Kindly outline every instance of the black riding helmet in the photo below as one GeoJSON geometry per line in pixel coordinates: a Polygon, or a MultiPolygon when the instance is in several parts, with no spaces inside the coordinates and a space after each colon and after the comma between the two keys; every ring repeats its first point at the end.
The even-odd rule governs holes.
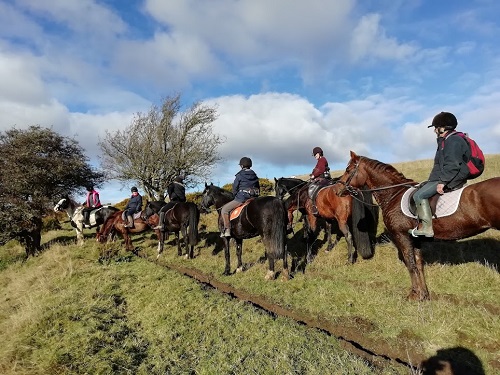
{"type": "Polygon", "coordinates": [[[449,112],[440,112],[440,113],[436,115],[433,119],[432,124],[428,126],[428,128],[433,127],[437,128],[438,127],[442,127],[446,129],[447,130],[454,130],[457,126],[458,122],[456,116],[449,112]]]}
{"type": "Polygon", "coordinates": [[[91,190],[92,192],[94,188],[93,185],[89,184],[85,186],[86,190],[90,192],[91,190]]]}
{"type": "Polygon", "coordinates": [[[318,152],[322,157],[323,155],[323,150],[319,147],[314,147],[312,153],[313,156],[317,154],[318,152]]]}
{"type": "Polygon", "coordinates": [[[138,192],[138,188],[134,186],[134,187],[131,188],[131,192],[138,192]]]}
{"type": "Polygon", "coordinates": [[[250,158],[246,157],[242,157],[240,160],[239,165],[245,168],[251,168],[252,166],[252,160],[250,158]]]}

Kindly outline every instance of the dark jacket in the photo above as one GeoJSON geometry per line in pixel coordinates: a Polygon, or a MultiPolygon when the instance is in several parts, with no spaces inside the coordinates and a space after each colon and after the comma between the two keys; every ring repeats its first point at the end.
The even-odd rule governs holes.
{"type": "Polygon", "coordinates": [[[232,190],[234,196],[234,200],[240,202],[244,202],[252,197],[258,196],[260,192],[260,187],[259,180],[255,172],[251,169],[243,168],[235,175],[235,179],[233,183],[232,190]]]}
{"type": "Polygon", "coordinates": [[[185,187],[182,183],[175,181],[169,185],[167,189],[167,191],[169,198],[171,202],[186,202],[185,189],[185,187]]]}
{"type": "Polygon", "coordinates": [[[451,133],[444,138],[438,136],[437,141],[438,145],[434,160],[434,164],[428,180],[431,181],[438,181],[444,184],[446,189],[453,189],[458,188],[465,183],[469,174],[467,163],[471,155],[470,149],[465,140],[461,136],[451,133]]]}
{"type": "Polygon", "coordinates": [[[142,197],[139,193],[138,195],[132,195],[129,200],[124,210],[128,212],[127,213],[131,215],[135,213],[140,212],[142,209],[142,197]]]}

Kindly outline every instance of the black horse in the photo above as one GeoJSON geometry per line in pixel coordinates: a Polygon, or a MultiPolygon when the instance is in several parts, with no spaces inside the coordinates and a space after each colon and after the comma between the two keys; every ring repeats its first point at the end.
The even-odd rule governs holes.
{"type": "MultiPolygon", "coordinates": [[[[168,236],[168,232],[174,232],[177,240],[178,255],[182,256],[182,251],[180,243],[179,232],[182,232],[183,239],[186,253],[186,257],[190,259],[194,258],[194,248],[198,243],[199,238],[198,233],[198,225],[200,216],[200,212],[195,203],[189,202],[178,202],[164,214],[163,224],[166,231],[161,231],[159,242],[157,260],[163,251],[164,247],[164,241],[168,236]]],[[[147,203],[143,213],[145,220],[154,214],[158,214],[160,210],[166,203],[163,201],[152,201],[147,203]]]]}
{"type": "MultiPolygon", "coordinates": [[[[282,275],[284,279],[289,279],[286,243],[286,233],[287,213],[285,209],[284,204],[280,199],[272,196],[264,196],[252,199],[249,203],[244,206],[239,216],[231,219],[231,237],[236,241],[237,267],[237,271],[243,271],[242,258],[242,245],[243,239],[253,238],[260,235],[266,250],[266,254],[269,264],[269,268],[265,278],[269,280],[276,278],[274,263],[276,259],[283,259],[283,271],[282,275]]],[[[205,184],[201,205],[203,211],[207,213],[210,206],[214,205],[219,214],[218,222],[220,232],[223,227],[223,220],[220,211],[223,205],[233,200],[233,194],[217,186],[205,184]]],[[[230,275],[230,238],[224,237],[225,267],[223,275],[230,275]]]]}

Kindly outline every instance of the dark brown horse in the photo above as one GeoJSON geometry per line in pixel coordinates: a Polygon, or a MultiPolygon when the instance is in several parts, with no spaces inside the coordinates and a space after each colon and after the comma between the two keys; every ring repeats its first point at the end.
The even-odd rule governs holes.
{"type": "MultiPolygon", "coordinates": [[[[352,192],[354,187],[361,187],[365,185],[372,190],[375,198],[381,209],[384,222],[392,240],[398,249],[409,272],[411,281],[411,288],[408,298],[414,300],[423,300],[430,299],[424,273],[424,264],[421,248],[421,240],[414,238],[407,233],[409,229],[415,227],[415,218],[407,217],[400,208],[402,196],[408,187],[416,185],[415,181],[407,178],[390,165],[358,155],[351,151],[351,158],[341,180],[346,185],[346,189],[352,192]]],[[[500,176],[470,185],[465,187],[461,195],[458,208],[454,214],[438,218],[433,220],[434,238],[442,240],[455,240],[469,237],[483,232],[491,228],[500,229],[500,176]]]]}
{"type": "Polygon", "coordinates": [[[335,183],[321,188],[316,197],[317,216],[313,212],[312,201],[308,192],[309,184],[301,186],[298,190],[292,191],[290,197],[284,202],[288,212],[289,223],[293,220],[293,211],[299,210],[306,214],[308,225],[306,229],[307,234],[306,238],[307,248],[306,262],[310,263],[313,257],[312,244],[316,236],[318,216],[324,219],[333,227],[337,229],[335,239],[330,245],[330,238],[328,250],[333,249],[340,239],[341,234],[345,237],[348,247],[348,260],[351,264],[355,262],[357,251],[365,259],[372,258],[378,221],[378,210],[372,203],[372,195],[368,192],[354,199],[350,196],[339,196],[338,194],[344,185],[335,183]]]}
{"type": "MultiPolygon", "coordinates": [[[[268,271],[265,278],[269,280],[276,278],[274,265],[276,260],[283,259],[283,271],[282,276],[284,280],[289,278],[286,241],[286,220],[287,214],[283,203],[279,198],[271,196],[262,196],[253,199],[246,205],[242,208],[241,213],[237,218],[231,219],[231,237],[236,241],[237,267],[237,271],[243,271],[242,256],[242,244],[244,239],[260,236],[266,249],[266,254],[269,265],[268,271]]],[[[201,207],[203,212],[208,212],[209,207],[214,206],[217,210],[219,214],[219,232],[223,227],[223,222],[220,211],[223,205],[233,200],[233,194],[217,186],[205,184],[205,188],[203,192],[201,207]]],[[[224,275],[230,275],[230,238],[224,236],[223,240],[224,244],[225,262],[224,275]]]]}
{"type": "MultiPolygon", "coordinates": [[[[140,216],[134,219],[134,228],[129,228],[124,226],[126,223],[123,218],[123,211],[119,211],[108,218],[97,235],[97,240],[102,243],[106,242],[110,234],[114,231],[121,234],[124,240],[127,251],[136,252],[133,246],[130,234],[141,233],[150,230],[158,224],[159,218],[156,214],[151,216],[146,220],[140,216]]],[[[154,230],[159,241],[157,246],[160,246],[160,230],[154,230]]]]}
{"type": "MultiPolygon", "coordinates": [[[[200,215],[200,211],[194,202],[177,202],[165,213],[163,223],[165,227],[166,231],[161,231],[160,243],[158,249],[157,260],[163,251],[165,238],[168,237],[168,232],[174,232],[177,241],[178,256],[182,255],[180,236],[181,231],[185,248],[185,256],[190,259],[194,259],[194,247],[199,243],[198,226],[200,215]]],[[[166,203],[163,201],[152,201],[147,203],[143,213],[143,218],[146,220],[159,212],[166,203]]]]}

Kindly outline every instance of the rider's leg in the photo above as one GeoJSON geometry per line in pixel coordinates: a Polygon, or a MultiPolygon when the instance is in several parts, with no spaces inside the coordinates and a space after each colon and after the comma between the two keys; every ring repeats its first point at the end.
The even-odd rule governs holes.
{"type": "Polygon", "coordinates": [[[417,211],[417,215],[419,219],[419,225],[414,229],[410,229],[408,232],[414,236],[418,236],[433,237],[434,235],[432,224],[432,214],[430,206],[428,199],[437,193],[436,191],[439,181],[429,181],[424,185],[420,188],[417,191],[413,196],[414,201],[415,200],[417,211]]]}
{"type": "Polygon", "coordinates": [[[230,231],[230,221],[229,217],[230,211],[234,209],[242,204],[242,202],[239,202],[234,200],[227,203],[223,206],[221,210],[221,214],[223,219],[223,227],[221,233],[221,237],[229,237],[231,236],[230,231]]]}

